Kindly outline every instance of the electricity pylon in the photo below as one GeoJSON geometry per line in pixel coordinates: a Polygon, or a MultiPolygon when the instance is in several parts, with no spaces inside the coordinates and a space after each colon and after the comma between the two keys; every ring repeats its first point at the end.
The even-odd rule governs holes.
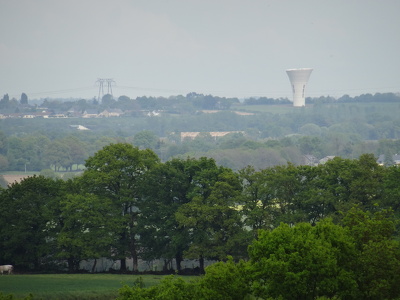
{"type": "Polygon", "coordinates": [[[107,83],[107,94],[110,94],[113,98],[112,89],[112,84],[116,82],[111,78],[98,78],[96,82],[97,83],[99,84],[99,88],[98,101],[100,104],[100,100],[103,98],[104,94],[104,83],[107,83]]]}

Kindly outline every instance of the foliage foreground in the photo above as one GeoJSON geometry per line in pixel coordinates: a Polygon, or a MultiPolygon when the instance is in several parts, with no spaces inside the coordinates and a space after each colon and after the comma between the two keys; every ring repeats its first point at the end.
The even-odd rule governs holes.
{"type": "Polygon", "coordinates": [[[150,287],[159,283],[161,279],[161,276],[147,275],[140,276],[134,275],[100,274],[50,274],[36,275],[13,275],[0,277],[0,299],[93,299],[115,299],[118,295],[118,289],[125,285],[132,286],[138,285],[143,286],[150,287]]]}
{"type": "Polygon", "coordinates": [[[204,276],[195,281],[187,281],[174,277],[166,277],[158,285],[148,288],[144,288],[137,285],[132,287],[126,286],[120,290],[119,300],[148,299],[212,299],[231,300],[254,299],[302,299],[306,300],[321,299],[399,299],[400,293],[399,285],[400,251],[398,242],[393,239],[394,224],[388,217],[389,211],[383,211],[372,214],[353,208],[344,219],[343,225],[336,225],[329,219],[324,220],[313,226],[308,223],[300,223],[293,227],[283,223],[273,231],[261,230],[258,238],[249,247],[250,260],[235,262],[231,257],[225,262],[219,262],[208,267],[204,276]]]}

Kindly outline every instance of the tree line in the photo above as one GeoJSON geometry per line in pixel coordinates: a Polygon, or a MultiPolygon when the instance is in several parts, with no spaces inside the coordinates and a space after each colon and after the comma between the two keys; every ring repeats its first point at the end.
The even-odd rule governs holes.
{"type": "Polygon", "coordinates": [[[22,93],[20,99],[10,98],[8,94],[3,95],[3,97],[0,101],[0,111],[3,113],[12,113],[33,112],[38,109],[42,110],[47,109],[55,113],[66,112],[72,109],[82,112],[85,110],[95,110],[100,111],[108,108],[115,109],[120,109],[124,111],[155,110],[165,110],[172,113],[178,113],[193,112],[197,110],[203,110],[218,109],[225,110],[230,108],[232,104],[240,102],[238,98],[228,98],[191,92],[186,95],[179,95],[167,97],[162,97],[142,96],[132,99],[125,95],[115,98],[110,94],[106,94],[100,99],[69,99],[47,98],[40,100],[28,100],[28,94],[22,93]]]}
{"type": "MultiPolygon", "coordinates": [[[[338,98],[333,97],[329,96],[311,97],[306,97],[305,102],[307,104],[337,103],[357,103],[380,102],[400,102],[400,95],[393,93],[377,93],[373,95],[368,93],[352,97],[346,94],[338,98]]],[[[243,100],[245,104],[254,105],[270,105],[285,104],[289,104],[292,102],[286,98],[280,98],[256,97],[258,98],[251,97],[243,100]]]]}
{"type": "MultiPolygon", "coordinates": [[[[364,95],[367,100],[341,101],[315,101],[312,105],[301,108],[294,108],[289,105],[251,105],[220,99],[210,101],[212,97],[196,94],[190,94],[186,96],[157,99],[142,98],[134,101],[136,109],[162,109],[163,113],[158,117],[131,115],[115,118],[88,119],[80,118],[54,119],[39,119],[9,118],[0,120],[0,171],[32,171],[39,172],[44,169],[63,170],[72,170],[82,165],[87,158],[109,143],[128,142],[143,149],[150,148],[164,161],[178,157],[213,157],[219,165],[238,170],[249,164],[264,168],[288,162],[302,165],[303,155],[312,155],[319,159],[333,155],[345,158],[357,158],[363,153],[372,153],[376,156],[383,154],[388,158],[400,153],[400,125],[397,113],[399,106],[396,96],[388,94],[364,95]],[[207,133],[213,131],[238,131],[242,133],[230,134],[222,138],[214,139],[207,133]],[[180,133],[186,131],[202,132],[195,140],[181,140],[180,133]],[[217,113],[204,113],[199,109],[212,107],[214,102],[217,113]],[[78,124],[91,129],[87,131],[77,131],[78,124]],[[237,115],[241,110],[254,113],[252,115],[237,115]],[[222,104],[225,100],[231,103],[230,111],[222,104]],[[275,112],[261,109],[266,108],[278,108],[275,112]],[[198,106],[192,106],[199,100],[198,106]]],[[[60,101],[46,100],[45,104],[48,109],[65,111],[74,107],[79,110],[84,110],[86,101],[60,101]]],[[[127,111],[132,100],[124,97],[115,102],[125,103],[127,111]]],[[[19,109],[34,109],[25,105],[19,109]]]]}
{"type": "MultiPolygon", "coordinates": [[[[399,140],[388,139],[374,140],[363,140],[356,135],[333,131],[315,135],[311,132],[320,130],[312,125],[305,125],[299,129],[305,133],[283,137],[260,139],[254,136],[252,130],[242,133],[232,133],[220,138],[215,139],[205,132],[194,139],[181,140],[179,133],[170,134],[167,138],[160,139],[153,131],[147,130],[126,134],[117,131],[110,135],[111,126],[104,132],[77,132],[57,130],[59,123],[53,120],[45,126],[51,126],[53,131],[28,133],[9,135],[5,131],[0,131],[0,171],[40,172],[50,169],[56,172],[63,171],[75,171],[83,169],[84,161],[107,144],[123,142],[130,143],[142,149],[148,148],[153,150],[160,158],[164,162],[173,158],[184,158],[188,156],[197,158],[205,156],[215,159],[218,164],[238,171],[250,164],[260,169],[278,165],[283,165],[289,162],[298,165],[307,163],[304,158],[305,155],[312,155],[318,159],[328,156],[339,156],[345,158],[355,158],[366,152],[372,153],[378,158],[380,154],[385,154],[385,164],[390,165],[394,163],[391,156],[400,153],[400,145],[399,140]]],[[[123,125],[125,121],[119,120],[119,125],[123,125]]],[[[13,124],[14,128],[18,128],[18,123],[13,124]]]]}
{"type": "Polygon", "coordinates": [[[177,158],[164,162],[150,149],[140,149],[126,143],[108,144],[87,159],[83,174],[65,181],[34,175],[0,190],[0,206],[2,210],[0,221],[0,264],[14,264],[17,271],[61,271],[67,266],[70,272],[79,271],[79,263],[84,260],[94,260],[93,271],[98,258],[105,257],[120,262],[121,272],[138,271],[138,260],[164,259],[166,270],[170,261],[175,259],[178,273],[182,271],[180,265],[184,258],[197,259],[204,276],[193,282],[187,282],[175,277],[167,277],[158,287],[146,288],[139,283],[120,289],[120,299],[153,299],[173,297],[183,299],[370,299],[396,299],[400,296],[399,281],[400,253],[398,228],[400,168],[380,166],[373,155],[365,154],[356,159],[335,158],[322,165],[310,166],[287,164],[258,170],[250,166],[237,171],[216,164],[215,160],[206,157],[181,159],[177,158]],[[205,259],[220,261],[205,268],[205,259]],[[127,264],[127,258],[133,258],[132,270],[127,264]]]}
{"type": "MultiPolygon", "coordinates": [[[[28,100],[28,96],[25,92],[21,94],[20,99],[10,98],[8,94],[3,95],[2,99],[0,99],[0,110],[14,113],[34,111],[36,107],[43,108],[48,108],[56,112],[65,112],[71,109],[75,109],[81,112],[88,109],[97,109],[116,108],[124,110],[164,110],[177,113],[192,112],[200,109],[209,110],[217,109],[222,110],[230,109],[233,104],[238,104],[240,100],[234,97],[228,98],[192,92],[185,95],[175,95],[168,97],[162,97],[142,96],[132,99],[125,95],[115,98],[110,94],[106,94],[100,99],[68,99],[46,98],[42,100],[28,100]],[[29,102],[34,104],[33,106],[29,102]]],[[[393,93],[377,93],[373,95],[368,93],[352,97],[346,94],[338,98],[329,96],[311,97],[306,97],[306,104],[341,103],[400,102],[400,95],[393,93]]],[[[251,97],[242,100],[243,104],[254,105],[284,105],[291,104],[290,100],[286,98],[251,97]]]]}
{"type": "Polygon", "coordinates": [[[248,257],[247,247],[260,230],[270,230],[284,223],[293,225],[302,222],[316,225],[319,221],[328,217],[337,222],[355,205],[372,212],[386,208],[399,209],[398,198],[400,191],[398,185],[400,168],[378,166],[374,156],[365,154],[356,160],[337,158],[315,167],[289,164],[259,170],[249,167],[236,171],[216,164],[215,160],[203,157],[199,158],[173,159],[163,163],[153,151],[148,149],[143,150],[125,143],[107,145],[86,160],[83,175],[64,181],[40,176],[32,176],[1,190],[0,201],[2,216],[0,223],[0,262],[16,264],[17,268],[38,270],[55,267],[57,263],[66,261],[70,271],[77,271],[82,260],[106,257],[121,261],[121,271],[126,271],[126,257],[133,258],[133,272],[138,270],[137,262],[139,258],[150,260],[161,258],[167,261],[175,259],[179,271],[182,258],[198,259],[203,272],[205,259],[224,260],[228,254],[237,259],[248,257]]]}

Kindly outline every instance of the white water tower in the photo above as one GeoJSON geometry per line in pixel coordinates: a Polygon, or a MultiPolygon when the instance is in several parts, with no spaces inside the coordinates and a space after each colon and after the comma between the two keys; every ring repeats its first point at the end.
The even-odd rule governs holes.
{"type": "Polygon", "coordinates": [[[304,106],[305,106],[305,88],[310,76],[313,69],[311,68],[301,68],[299,69],[290,69],[286,70],[286,74],[287,73],[292,86],[293,94],[293,106],[299,107],[304,106]]]}

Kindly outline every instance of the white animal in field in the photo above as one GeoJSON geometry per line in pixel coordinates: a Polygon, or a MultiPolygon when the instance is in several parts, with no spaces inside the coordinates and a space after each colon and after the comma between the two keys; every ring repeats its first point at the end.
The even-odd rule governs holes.
{"type": "Polygon", "coordinates": [[[0,272],[3,276],[3,272],[8,272],[8,274],[11,274],[13,270],[13,266],[11,265],[1,265],[0,268],[0,272]]]}

